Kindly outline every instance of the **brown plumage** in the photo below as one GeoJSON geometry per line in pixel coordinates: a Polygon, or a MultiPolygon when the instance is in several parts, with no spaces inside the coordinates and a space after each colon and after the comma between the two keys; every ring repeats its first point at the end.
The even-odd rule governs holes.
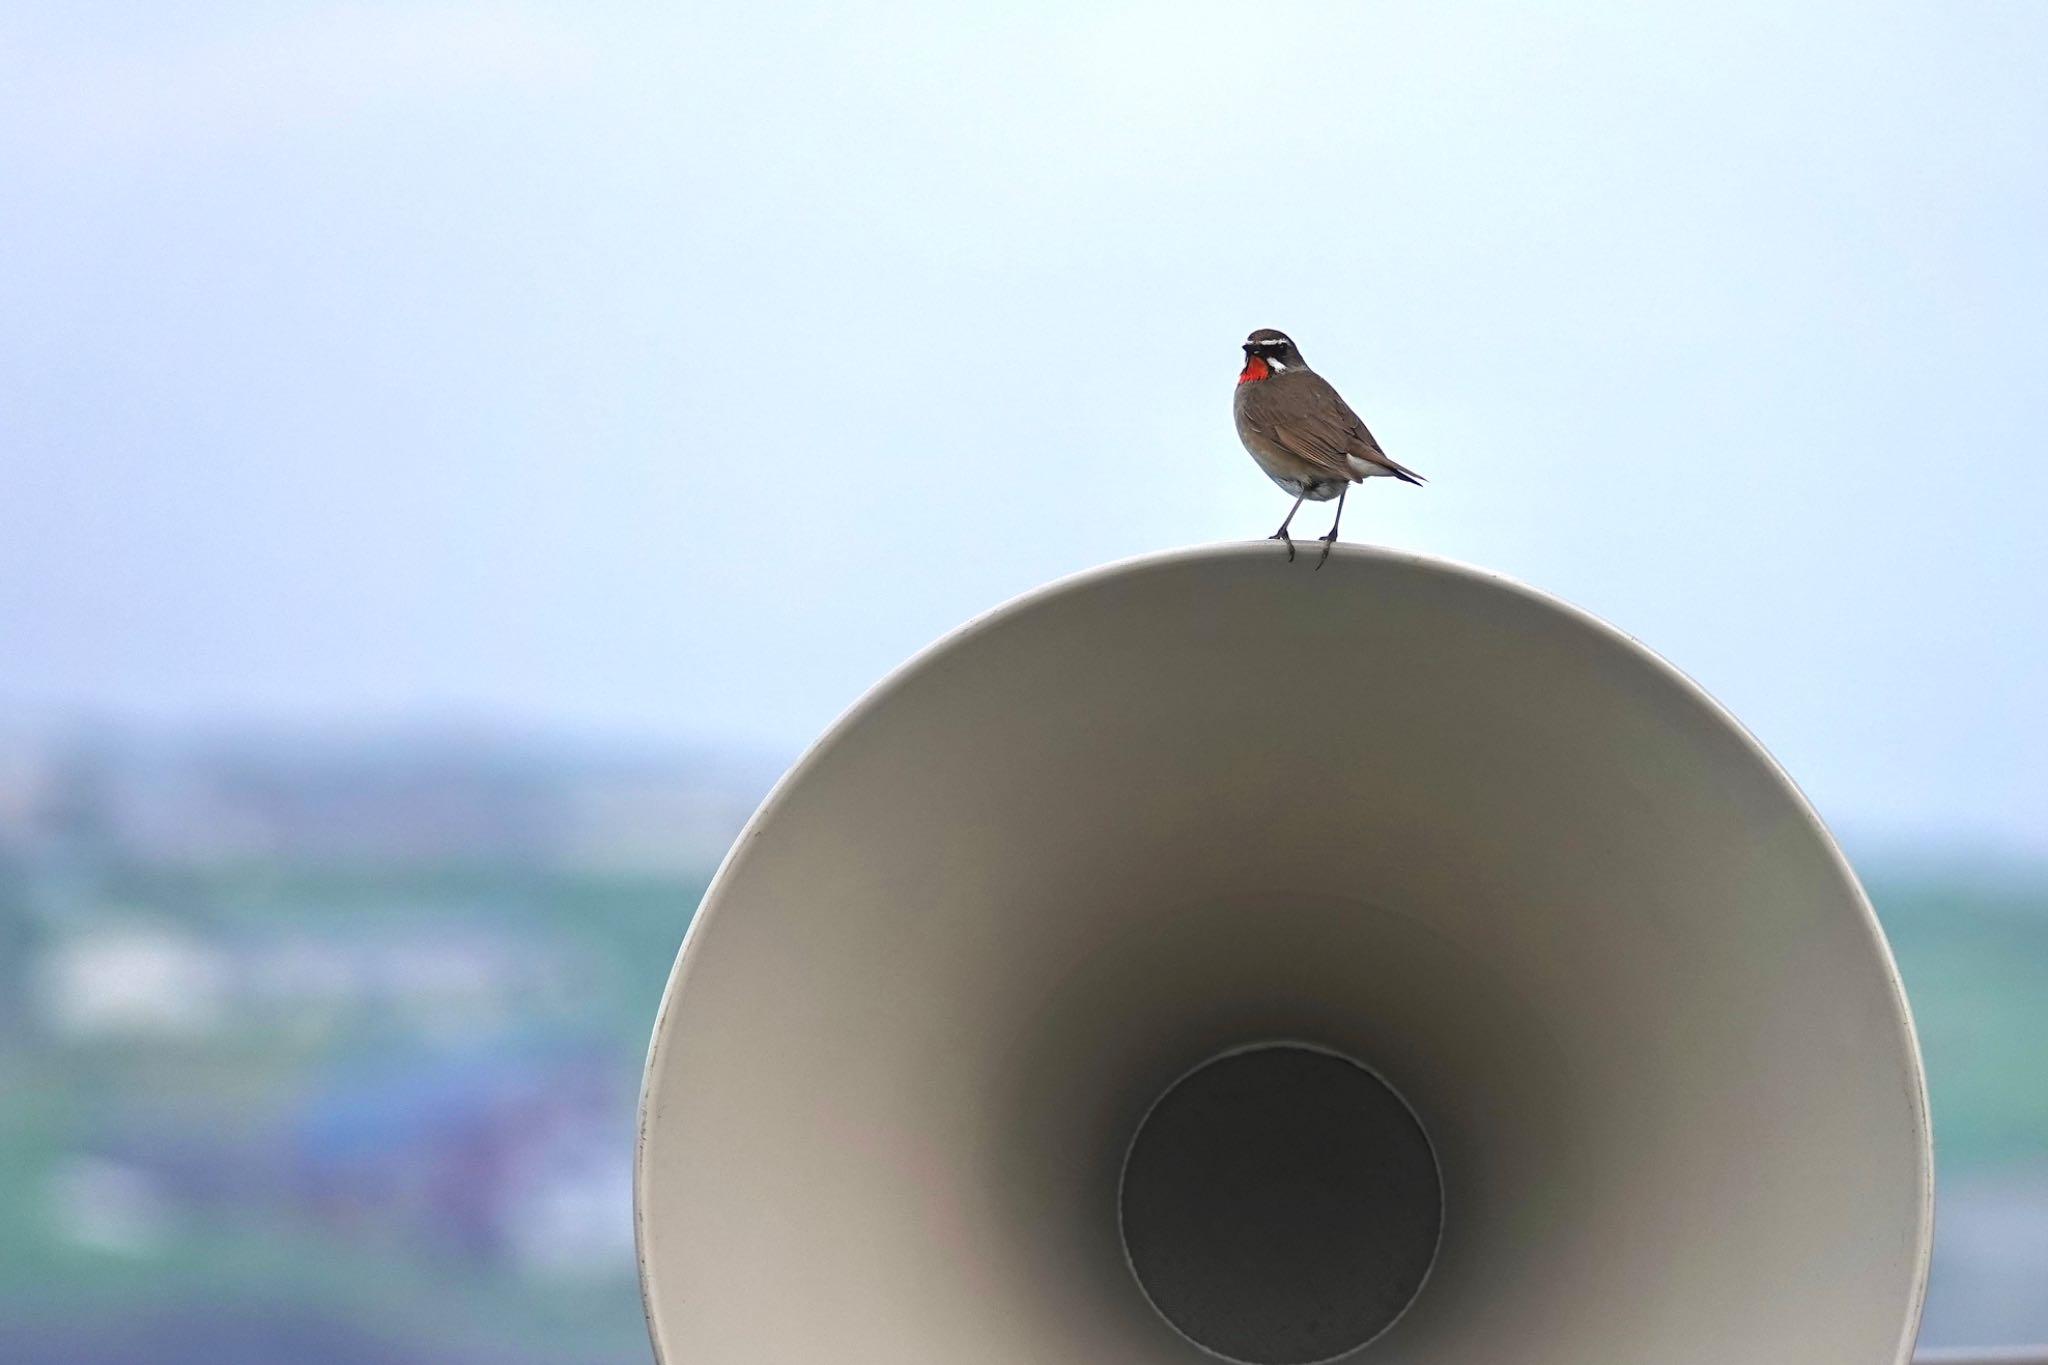
{"type": "Polygon", "coordinates": [[[1245,342],[1246,364],[1235,389],[1234,412],[1238,435],[1249,453],[1274,482],[1296,497],[1294,506],[1273,537],[1286,542],[1290,561],[1295,550],[1287,529],[1302,501],[1338,499],[1339,506],[1318,563],[1319,569],[1336,537],[1349,484],[1384,475],[1418,486],[1425,480],[1387,456],[1364,423],[1327,381],[1308,367],[1290,338],[1274,329],[1258,329],[1245,342]]]}

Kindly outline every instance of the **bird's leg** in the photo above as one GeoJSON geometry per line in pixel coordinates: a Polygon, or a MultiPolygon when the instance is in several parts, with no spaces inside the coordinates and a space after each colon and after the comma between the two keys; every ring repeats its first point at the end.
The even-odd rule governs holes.
{"type": "Polygon", "coordinates": [[[1331,529],[1325,536],[1319,538],[1324,544],[1317,566],[1318,572],[1327,559],[1332,545],[1336,542],[1345,498],[1348,493],[1348,484],[1340,490],[1338,504],[1331,529]]]}
{"type": "Polygon", "coordinates": [[[1289,524],[1306,497],[1306,490],[1297,499],[1279,528],[1269,539],[1279,539],[1286,543],[1289,562],[1293,561],[1295,557],[1294,545],[1288,533],[1289,524]]]}

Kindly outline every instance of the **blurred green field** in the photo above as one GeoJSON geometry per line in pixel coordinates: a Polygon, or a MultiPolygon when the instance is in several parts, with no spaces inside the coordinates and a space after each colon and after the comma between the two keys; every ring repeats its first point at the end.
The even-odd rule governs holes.
{"type": "MultiPolygon", "coordinates": [[[[309,1030],[226,1030],[202,1040],[61,1040],[15,1029],[0,1048],[0,1359],[18,1365],[76,1361],[227,1365],[235,1361],[372,1362],[639,1362],[649,1357],[629,1256],[595,1268],[537,1275],[438,1243],[415,1226],[367,1220],[337,1229],[250,1174],[251,1193],[168,1214],[147,1248],[80,1245],[51,1187],[74,1154],[204,1142],[260,1167],[316,1075],[377,1076],[446,1049],[398,1020],[366,1010],[309,1030]]],[[[407,875],[251,868],[201,873],[131,869],[106,876],[92,898],[121,916],[176,921],[219,941],[314,934],[320,942],[478,929],[563,964],[553,989],[505,1002],[481,1039],[460,1040],[458,1053],[484,1046],[597,1071],[621,1160],[630,1145],[630,1106],[657,1000],[705,879],[555,877],[517,868],[471,868],[407,875]]],[[[31,954],[56,930],[15,922],[14,937],[31,954]]],[[[615,1212],[624,1237],[629,1212],[621,1189],[615,1212]]]]}
{"type": "Polygon", "coordinates": [[[1899,876],[1873,884],[1872,893],[1905,980],[1928,1073],[1939,1164],[1942,1174],[1975,1175],[2003,1167],[2048,1167],[2048,886],[1977,887],[1899,876]]]}

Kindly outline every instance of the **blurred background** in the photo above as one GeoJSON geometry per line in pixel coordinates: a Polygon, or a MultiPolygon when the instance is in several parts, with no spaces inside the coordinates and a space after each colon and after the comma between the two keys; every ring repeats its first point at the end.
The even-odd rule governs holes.
{"type": "Polygon", "coordinates": [[[1771,746],[1846,841],[1892,935],[1922,1028],[1940,1142],[1940,1227],[1926,1344],[2048,1339],[2048,457],[2047,7],[1982,1],[1631,6],[1486,3],[897,5],[11,0],[0,19],[0,1350],[6,1362],[645,1363],[628,1213],[633,1091],[660,987],[699,894],[741,819],[803,744],[890,666],[972,614],[1052,577],[1135,552],[1271,532],[1288,505],[1237,447],[1226,410],[1245,332],[1282,326],[1430,487],[1364,488],[1346,534],[1488,565],[1601,613],[1693,673],[1771,746]]]}

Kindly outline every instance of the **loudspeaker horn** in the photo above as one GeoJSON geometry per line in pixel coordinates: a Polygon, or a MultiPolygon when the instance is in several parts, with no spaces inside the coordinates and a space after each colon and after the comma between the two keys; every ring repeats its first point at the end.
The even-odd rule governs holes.
{"type": "Polygon", "coordinates": [[[1909,1358],[1925,1284],[1931,1227],[1931,1149],[1923,1079],[1906,1001],[1878,923],[1844,858],[1790,780],[1735,721],[1673,667],[1592,616],[1495,575],[1419,556],[1340,545],[1323,569],[1263,542],[1170,553],[1087,573],[1005,604],[915,658],[855,705],[780,783],[737,841],[689,929],[656,1023],[642,1102],[635,1199],[645,1308],[663,1365],[1181,1365],[1355,1360],[1372,1365],[1897,1365],[1909,1358]]]}

